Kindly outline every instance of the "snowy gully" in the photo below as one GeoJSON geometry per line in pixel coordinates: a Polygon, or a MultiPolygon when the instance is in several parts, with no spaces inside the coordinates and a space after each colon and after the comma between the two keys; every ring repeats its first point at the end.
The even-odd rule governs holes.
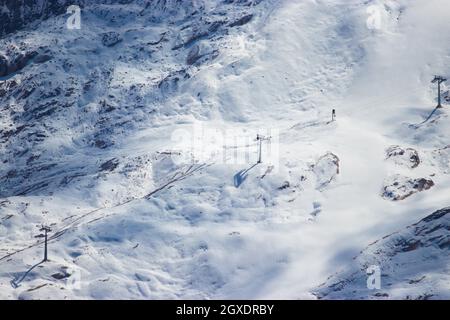
{"type": "Polygon", "coordinates": [[[246,304],[238,305],[220,305],[220,308],[208,307],[204,307],[200,306],[198,307],[188,306],[184,303],[183,306],[177,307],[176,315],[195,315],[202,316],[206,318],[210,315],[214,314],[227,315],[271,315],[274,307],[274,305],[250,305],[246,304]]]}

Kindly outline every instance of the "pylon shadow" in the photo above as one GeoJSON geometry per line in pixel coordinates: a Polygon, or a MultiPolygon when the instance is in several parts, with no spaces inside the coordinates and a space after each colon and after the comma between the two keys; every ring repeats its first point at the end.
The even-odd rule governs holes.
{"type": "Polygon", "coordinates": [[[440,106],[436,107],[433,110],[425,120],[417,124],[412,124],[409,126],[416,128],[417,128],[422,125],[426,123],[434,116],[437,111],[442,109],[442,107],[438,107],[440,106]]]}
{"type": "Polygon", "coordinates": [[[255,167],[259,164],[257,162],[250,167],[246,169],[242,170],[235,174],[234,179],[234,186],[237,188],[239,188],[246,179],[248,177],[248,173],[255,167]]]}
{"type": "Polygon", "coordinates": [[[14,279],[10,282],[12,287],[14,288],[18,288],[19,287],[21,282],[23,282],[23,281],[31,271],[37,267],[45,262],[44,260],[43,260],[38,263],[34,265],[29,269],[19,278],[14,279]]]}

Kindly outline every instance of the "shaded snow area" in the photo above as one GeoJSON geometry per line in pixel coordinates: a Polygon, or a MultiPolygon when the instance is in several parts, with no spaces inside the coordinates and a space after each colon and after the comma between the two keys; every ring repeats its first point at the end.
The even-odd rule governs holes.
{"type": "MultiPolygon", "coordinates": [[[[449,299],[450,111],[448,83],[442,83],[442,108],[437,109],[437,84],[430,83],[436,74],[450,78],[450,7],[441,0],[203,0],[97,1],[83,0],[81,4],[81,29],[68,29],[66,10],[27,8],[26,12],[45,12],[42,17],[19,29],[8,24],[0,42],[0,299],[280,299],[449,299]],[[50,226],[47,263],[43,260],[43,225],[50,226]],[[368,286],[369,270],[379,270],[379,287],[368,286]],[[337,111],[333,122],[331,110],[337,111]]],[[[6,14],[5,1],[0,1],[0,14],[6,14]]]]}
{"type": "Polygon", "coordinates": [[[450,280],[450,268],[448,264],[450,241],[450,208],[445,208],[437,211],[418,222],[404,229],[371,244],[358,255],[349,267],[349,270],[333,276],[323,284],[317,294],[319,298],[332,298],[336,299],[351,298],[364,299],[378,297],[396,299],[450,299],[450,292],[445,284],[450,280]],[[380,266],[384,266],[382,273],[382,289],[374,293],[367,289],[367,277],[363,274],[372,266],[380,266]]]}

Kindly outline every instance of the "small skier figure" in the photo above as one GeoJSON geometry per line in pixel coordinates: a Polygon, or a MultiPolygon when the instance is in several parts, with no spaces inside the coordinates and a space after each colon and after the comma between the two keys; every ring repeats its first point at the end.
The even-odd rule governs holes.
{"type": "Polygon", "coordinates": [[[334,109],[332,109],[332,122],[335,121],[336,117],[336,110],[334,109]]]}

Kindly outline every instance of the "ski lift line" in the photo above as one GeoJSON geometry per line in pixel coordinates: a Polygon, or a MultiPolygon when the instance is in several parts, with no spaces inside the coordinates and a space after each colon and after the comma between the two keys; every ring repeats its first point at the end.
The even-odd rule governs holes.
{"type": "MultiPolygon", "coordinates": [[[[74,221],[65,226],[58,230],[55,234],[48,238],[48,243],[58,239],[62,236],[68,231],[76,228],[82,225],[82,223],[78,224],[74,222],[78,221],[87,216],[89,216],[93,213],[106,209],[113,209],[118,207],[123,206],[133,201],[142,199],[147,198],[164,189],[176,182],[181,181],[185,179],[189,176],[202,169],[209,166],[204,164],[197,167],[192,170],[193,166],[190,166],[186,175],[180,178],[176,178],[175,180],[171,180],[162,186],[154,190],[150,193],[143,197],[130,199],[124,202],[111,207],[104,207],[93,210],[83,215],[74,221]]],[[[45,243],[44,241],[38,241],[37,243],[33,244],[21,249],[12,252],[0,258],[0,262],[4,260],[9,258],[14,255],[25,251],[41,245],[45,243]]],[[[96,220],[102,219],[104,217],[100,217],[96,220]]]]}
{"type": "MultiPolygon", "coordinates": [[[[45,178],[38,181],[38,183],[41,183],[46,182],[50,183],[54,182],[59,181],[58,177],[59,176],[47,179],[45,178]]],[[[132,154],[132,157],[138,158],[140,157],[144,157],[150,154],[147,152],[143,152],[141,153],[136,153],[132,154]]],[[[165,154],[162,152],[157,152],[151,155],[154,156],[160,156],[161,154],[165,154]]],[[[102,163],[98,160],[97,159],[96,164],[102,163]]],[[[113,154],[111,157],[120,157],[113,154]]],[[[64,164],[67,162],[68,163],[71,161],[67,161],[65,162],[61,162],[64,164]]],[[[23,188],[21,192],[25,192],[23,190],[23,188]]],[[[86,154],[82,154],[83,156],[86,154]]],[[[2,224],[1,222],[0,225],[2,224]]]]}
{"type": "MultiPolygon", "coordinates": [[[[393,98],[399,97],[403,95],[403,93],[395,93],[397,94],[392,94],[388,96],[386,96],[381,99],[373,98],[375,99],[370,99],[362,100],[363,102],[364,103],[360,105],[363,106],[373,106],[378,104],[392,101],[393,98]]],[[[419,86],[418,86],[411,90],[411,92],[416,92],[423,88],[419,86]]]]}
{"type": "MultiPolygon", "coordinates": [[[[403,95],[403,93],[395,93],[397,94],[393,94],[386,96],[382,97],[381,99],[375,98],[370,99],[365,99],[361,101],[363,103],[358,103],[359,109],[364,109],[368,107],[375,107],[381,104],[386,103],[393,101],[393,99],[399,97],[403,95]]],[[[349,116],[355,112],[350,113],[338,107],[344,103],[342,102],[337,104],[336,104],[339,111],[339,114],[349,116]]],[[[423,86],[418,85],[412,87],[409,92],[413,92],[414,93],[419,91],[423,89],[423,86]]],[[[305,81],[300,82],[300,85],[310,82],[307,80],[303,80],[305,81]]],[[[308,99],[307,98],[318,94],[309,94],[309,95],[304,98],[308,99]]],[[[297,102],[290,103],[294,105],[298,104],[298,102],[297,102]]]]}
{"type": "Polygon", "coordinates": [[[193,174],[198,171],[207,167],[206,163],[195,167],[192,164],[189,168],[183,172],[177,172],[165,183],[148,194],[142,197],[133,198],[129,199],[124,202],[115,205],[110,207],[104,207],[96,209],[86,213],[74,220],[69,223],[64,227],[60,228],[58,232],[64,232],[74,226],[78,226],[77,222],[94,213],[107,209],[114,209],[123,206],[136,200],[139,200],[147,198],[164,189],[176,182],[185,180],[185,179],[193,174]]]}
{"type": "MultiPolygon", "coordinates": [[[[74,224],[91,215],[92,214],[101,211],[105,209],[112,209],[120,207],[130,203],[137,200],[148,199],[153,196],[157,193],[163,190],[177,182],[182,181],[186,179],[199,171],[208,167],[212,165],[212,163],[208,164],[202,164],[195,166],[195,164],[190,165],[182,174],[182,176],[175,177],[175,175],[167,182],[161,186],[152,191],[143,197],[133,198],[126,201],[110,207],[104,207],[89,211],[66,225],[58,229],[52,236],[48,237],[47,243],[53,242],[53,241],[58,239],[62,236],[68,231],[76,228],[83,225],[83,223],[74,224]]],[[[4,261],[15,255],[36,247],[41,245],[45,243],[45,241],[38,241],[35,243],[27,246],[21,249],[16,250],[10,253],[0,257],[0,262],[4,261]]],[[[103,217],[98,218],[102,219],[103,217]]]]}
{"type": "MultiPolygon", "coordinates": [[[[368,107],[375,107],[381,104],[385,103],[392,102],[395,98],[404,95],[401,93],[393,94],[388,96],[381,99],[370,99],[362,100],[369,103],[358,104],[359,109],[364,109],[368,107]]],[[[306,126],[300,129],[304,129],[319,124],[326,124],[329,122],[324,120],[322,123],[319,118],[319,120],[311,122],[304,123],[300,123],[296,122],[295,124],[288,127],[283,128],[279,129],[281,134],[285,133],[285,131],[288,131],[299,125],[303,124],[306,126]]],[[[349,116],[356,113],[352,112],[351,113],[339,108],[344,103],[340,102],[342,103],[337,104],[337,109],[339,114],[349,116]]],[[[413,89],[409,92],[416,92],[422,89],[424,87],[418,86],[413,89]]]]}
{"type": "MultiPolygon", "coordinates": [[[[165,183],[145,196],[137,198],[133,198],[126,201],[122,203],[109,207],[100,208],[85,214],[81,218],[88,216],[93,213],[106,209],[112,209],[123,206],[136,200],[145,199],[149,198],[158,192],[163,190],[172,185],[176,182],[182,181],[184,180],[196,172],[210,165],[203,164],[195,168],[192,164],[184,173],[179,173],[182,175],[176,175],[180,172],[178,172],[170,179],[165,183]]],[[[71,229],[76,228],[83,224],[75,224],[75,221],[73,221],[67,225],[59,230],[52,238],[52,240],[57,239],[71,229]]],[[[102,219],[103,217],[98,218],[86,223],[88,223],[102,219]]]]}
{"type": "MultiPolygon", "coordinates": [[[[400,93],[396,94],[390,95],[381,99],[369,99],[363,100],[363,103],[361,104],[358,103],[358,110],[362,110],[368,107],[375,107],[386,103],[393,102],[394,99],[403,95],[402,93],[400,93]],[[364,103],[367,102],[369,103],[364,103]]],[[[343,110],[338,113],[348,116],[352,115],[350,114],[355,114],[355,112],[351,112],[351,113],[344,110],[343,110]]],[[[417,87],[414,89],[410,90],[410,92],[415,92],[419,91],[424,88],[422,87],[417,87]]],[[[342,105],[342,103],[337,105],[339,106],[336,109],[340,110],[339,105],[342,105]]]]}
{"type": "MultiPolygon", "coordinates": [[[[392,94],[381,99],[367,99],[362,101],[369,103],[358,104],[359,110],[365,109],[369,107],[375,107],[385,103],[393,102],[394,98],[399,97],[403,95],[402,93],[392,94]]],[[[328,121],[321,122],[319,118],[319,120],[311,122],[303,123],[304,127],[299,128],[304,129],[317,125],[324,124],[328,124],[328,121]]],[[[343,105],[343,101],[337,105],[337,109],[339,114],[344,115],[350,117],[356,113],[354,112],[348,112],[344,109],[338,108],[343,105]]],[[[293,125],[284,129],[280,129],[280,134],[285,134],[285,131],[291,130],[298,126],[302,124],[297,122],[293,125]]],[[[419,91],[423,89],[423,87],[419,85],[412,87],[411,92],[415,92],[419,91]]]]}

